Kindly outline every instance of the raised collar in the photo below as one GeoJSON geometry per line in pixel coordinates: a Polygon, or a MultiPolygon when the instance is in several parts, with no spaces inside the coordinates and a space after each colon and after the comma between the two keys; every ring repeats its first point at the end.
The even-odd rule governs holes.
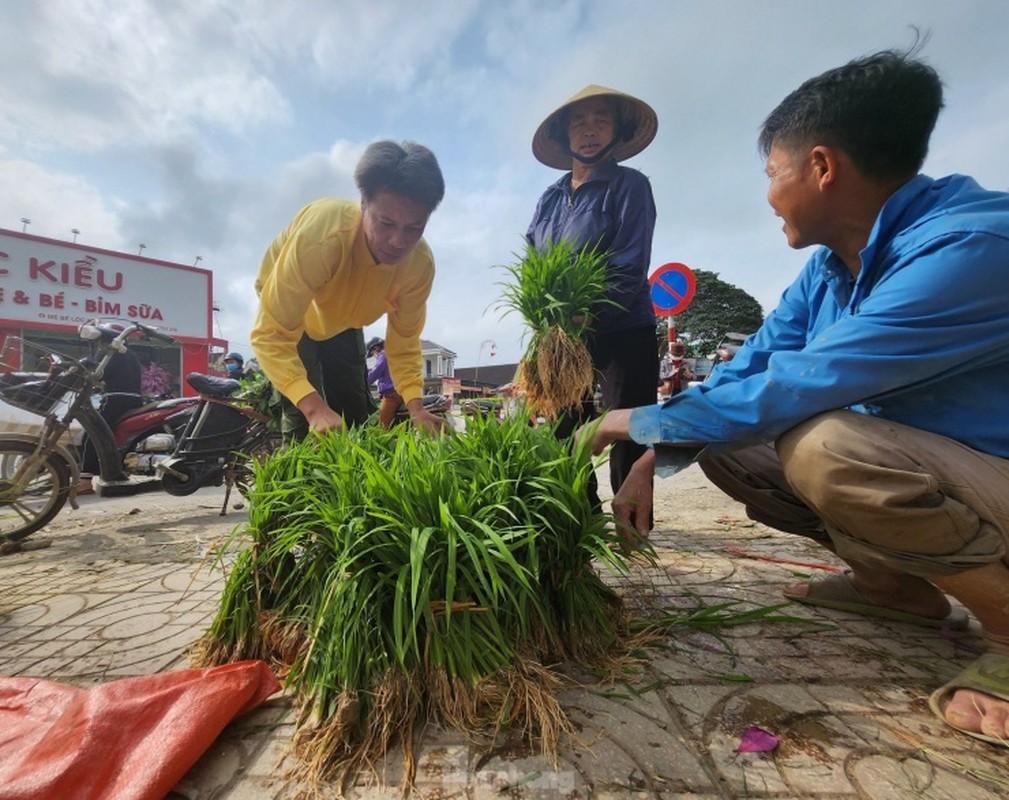
{"type": "Polygon", "coordinates": [[[906,225],[908,212],[920,213],[918,201],[921,197],[934,183],[933,179],[920,173],[897,189],[884,203],[876,219],[865,247],[860,252],[862,267],[860,274],[867,271],[867,265],[874,264],[879,247],[886,245],[900,229],[906,225]]]}
{"type": "Polygon", "coordinates": [[[860,252],[862,268],[854,281],[848,268],[832,250],[825,248],[821,266],[823,279],[827,282],[841,307],[847,306],[854,297],[865,295],[865,286],[874,283],[875,262],[878,251],[887,244],[901,227],[910,209],[917,208],[917,201],[934,183],[933,179],[919,174],[897,189],[883,204],[872,227],[867,243],[860,252]],[[854,287],[862,287],[860,291],[854,287]]]}
{"type": "MultiPolygon", "coordinates": [[[[583,185],[587,185],[596,182],[607,182],[613,179],[616,175],[620,167],[618,163],[612,160],[609,160],[596,169],[588,180],[583,185]]],[[[561,176],[552,186],[567,192],[570,186],[572,172],[568,171],[561,176]]]]}

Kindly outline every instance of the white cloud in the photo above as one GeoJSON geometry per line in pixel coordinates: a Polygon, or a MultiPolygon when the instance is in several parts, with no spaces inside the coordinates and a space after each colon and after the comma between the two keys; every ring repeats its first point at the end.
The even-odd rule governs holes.
{"type": "Polygon", "coordinates": [[[659,113],[659,133],[651,147],[628,163],[650,177],[659,213],[652,267],[672,260],[717,272],[771,308],[807,254],[789,250],[764,197],[766,186],[754,139],[764,117],[785,94],[809,76],[871,50],[911,43],[911,23],[933,31],[924,53],[946,80],[948,105],[936,130],[926,172],[969,172],[993,188],[1009,188],[1008,49],[1003,43],[1009,8],[1002,0],[890,0],[852,0],[839,6],[834,0],[622,0],[522,0],[506,3],[367,0],[276,2],[265,0],[130,0],[65,0],[59,3],[0,3],[0,181],[0,227],[19,229],[21,216],[32,218],[31,232],[68,239],[74,226],[89,244],[134,252],[142,240],[150,256],[213,268],[221,330],[241,348],[256,308],[251,284],[264,249],[301,206],[321,195],[356,196],[352,170],[365,144],[379,138],[413,138],[433,148],[445,172],[448,195],[427,229],[439,268],[424,335],[457,351],[462,365],[475,362],[481,341],[496,340],[499,359],[519,357],[521,322],[487,310],[500,294],[495,266],[512,260],[540,192],[560,174],[535,162],[529,150],[532,133],[545,114],[588,82],[601,83],[642,96],[659,113]]]}
{"type": "Polygon", "coordinates": [[[279,67],[290,67],[319,87],[342,94],[347,90],[381,103],[385,94],[414,91],[430,73],[445,67],[446,52],[479,10],[479,4],[417,0],[408,4],[389,0],[345,0],[341,2],[300,2],[296,6],[263,0],[242,4],[241,29],[279,67]]]}
{"type": "Polygon", "coordinates": [[[76,228],[90,237],[92,241],[117,250],[123,245],[119,232],[119,220],[115,200],[80,178],[68,173],[48,170],[35,163],[14,159],[6,159],[0,151],[0,184],[6,188],[0,195],[0,219],[3,227],[18,230],[26,227],[19,222],[23,217],[32,220],[27,229],[30,233],[51,238],[73,240],[72,228],[76,228]],[[54,220],[63,220],[61,225],[54,220]]]}
{"type": "Polygon", "coordinates": [[[139,140],[164,142],[195,133],[203,124],[235,133],[268,121],[283,121],[290,114],[286,102],[268,77],[259,72],[250,49],[232,35],[235,28],[230,4],[191,0],[169,4],[144,0],[122,3],[105,0],[70,0],[57,4],[38,4],[39,15],[21,21],[15,30],[24,43],[0,58],[5,75],[0,94],[7,132],[22,136],[26,147],[37,149],[47,146],[91,150],[139,140]]]}

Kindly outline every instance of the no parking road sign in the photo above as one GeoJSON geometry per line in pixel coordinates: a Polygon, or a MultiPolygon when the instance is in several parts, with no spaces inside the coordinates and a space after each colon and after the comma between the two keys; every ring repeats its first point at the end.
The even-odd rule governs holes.
{"type": "Polygon", "coordinates": [[[694,296],[696,285],[694,273],[683,263],[668,263],[656,269],[649,278],[651,300],[657,316],[673,316],[686,309],[694,296]]]}

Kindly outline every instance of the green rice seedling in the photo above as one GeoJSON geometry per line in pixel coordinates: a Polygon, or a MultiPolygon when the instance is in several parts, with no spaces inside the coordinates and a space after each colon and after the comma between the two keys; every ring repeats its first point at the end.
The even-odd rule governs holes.
{"type": "Polygon", "coordinates": [[[585,489],[595,466],[587,443],[558,442],[550,426],[529,426],[526,421],[472,418],[464,435],[430,438],[404,426],[388,431],[370,425],[297,443],[256,465],[244,545],[229,573],[217,615],[196,654],[202,664],[252,657],[268,659],[283,677],[299,709],[292,777],[305,785],[349,778],[381,756],[395,740],[404,743],[409,763],[414,727],[430,719],[475,735],[491,735],[502,726],[517,726],[550,754],[568,723],[554,695],[564,681],[560,665],[567,660],[602,666],[632,638],[621,598],[600,579],[595,563],[626,571],[627,565],[609,516],[592,506],[585,489]]]}
{"type": "Polygon", "coordinates": [[[563,240],[539,252],[529,243],[518,263],[504,267],[512,280],[504,285],[500,306],[506,309],[505,313],[517,310],[529,329],[530,338],[519,368],[518,384],[524,391],[531,412],[554,420],[563,411],[579,406],[595,385],[595,375],[585,341],[599,307],[606,304],[618,305],[605,297],[609,253],[587,247],[577,250],[563,240]]]}
{"type": "Polygon", "coordinates": [[[271,430],[280,431],[281,427],[281,397],[262,371],[256,371],[249,375],[239,378],[240,387],[232,396],[236,399],[243,400],[254,410],[270,419],[268,424],[271,430]]]}

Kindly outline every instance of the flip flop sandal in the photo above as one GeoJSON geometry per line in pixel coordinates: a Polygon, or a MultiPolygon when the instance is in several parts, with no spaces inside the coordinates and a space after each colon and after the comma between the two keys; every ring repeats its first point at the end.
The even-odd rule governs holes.
{"type": "Polygon", "coordinates": [[[817,574],[809,580],[807,594],[803,596],[791,594],[786,591],[784,595],[787,599],[811,606],[822,607],[854,613],[864,616],[885,619],[925,627],[937,629],[947,627],[951,630],[962,630],[968,627],[969,618],[964,608],[952,607],[949,614],[943,618],[931,618],[882,606],[868,601],[852,584],[849,573],[817,574]]]}
{"type": "Polygon", "coordinates": [[[967,689],[979,692],[1009,702],[1009,656],[998,653],[986,653],[967,666],[962,672],[939,689],[932,693],[929,699],[929,704],[932,711],[943,723],[974,738],[1003,747],[1009,747],[1009,739],[994,737],[978,732],[966,730],[948,721],[944,712],[955,691],[959,689],[967,689]]]}

